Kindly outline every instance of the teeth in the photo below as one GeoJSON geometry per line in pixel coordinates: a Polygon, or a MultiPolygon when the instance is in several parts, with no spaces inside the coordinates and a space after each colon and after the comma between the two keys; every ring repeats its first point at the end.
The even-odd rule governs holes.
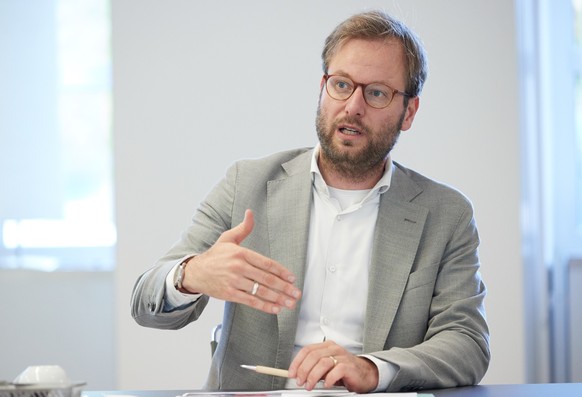
{"type": "Polygon", "coordinates": [[[359,133],[359,131],[353,129],[347,128],[343,128],[341,129],[344,134],[353,135],[358,135],[359,133]]]}

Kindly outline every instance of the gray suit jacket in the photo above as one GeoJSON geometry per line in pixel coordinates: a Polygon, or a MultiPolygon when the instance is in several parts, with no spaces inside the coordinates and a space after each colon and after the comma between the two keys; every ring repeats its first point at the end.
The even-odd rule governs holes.
{"type": "MultiPolygon", "coordinates": [[[[459,192],[430,180],[395,163],[390,189],[382,195],[376,227],[369,279],[369,292],[364,327],[363,351],[394,364],[400,368],[387,391],[395,391],[477,384],[485,373],[490,359],[488,330],[483,305],[486,290],[480,276],[477,250],[479,241],[470,202],[459,192]]],[[[137,280],[132,297],[132,315],[139,324],[155,328],[178,329],[197,319],[209,300],[204,295],[194,304],[168,312],[163,311],[166,274],[184,255],[205,252],[221,234],[241,222],[248,207],[255,212],[255,228],[243,244],[287,266],[298,278],[296,285],[301,288],[303,282],[312,195],[310,164],[313,149],[300,149],[276,154],[263,159],[240,161],[230,168],[226,176],[211,192],[195,213],[192,224],[164,257],[137,280]]],[[[226,302],[220,343],[212,361],[206,388],[228,390],[259,390],[284,388],[285,379],[258,374],[239,368],[243,362],[288,369],[291,359],[299,310],[284,310],[278,315],[266,314],[242,305],[226,302]]]]}

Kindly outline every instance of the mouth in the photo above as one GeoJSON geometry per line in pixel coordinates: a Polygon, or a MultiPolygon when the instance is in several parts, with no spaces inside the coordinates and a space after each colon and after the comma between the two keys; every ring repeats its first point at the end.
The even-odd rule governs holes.
{"type": "Polygon", "coordinates": [[[340,127],[339,130],[342,134],[347,135],[356,136],[354,135],[359,135],[363,134],[359,130],[352,127],[351,127],[343,126],[345,127],[340,127]]]}

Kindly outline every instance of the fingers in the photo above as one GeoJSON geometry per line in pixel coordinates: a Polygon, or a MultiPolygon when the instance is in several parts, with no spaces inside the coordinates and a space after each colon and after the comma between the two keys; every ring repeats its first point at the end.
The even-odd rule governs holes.
{"type": "Polygon", "coordinates": [[[297,290],[292,285],[296,280],[294,274],[281,264],[271,259],[250,250],[246,250],[244,253],[244,261],[253,266],[246,269],[245,276],[250,279],[256,281],[274,291],[280,291],[290,296],[299,297],[294,295],[297,290]]]}
{"type": "Polygon", "coordinates": [[[301,291],[293,285],[297,278],[286,267],[279,263],[254,251],[240,246],[243,241],[247,238],[254,228],[254,217],[252,211],[247,210],[241,223],[229,230],[224,232],[210,249],[204,253],[192,258],[187,267],[185,278],[182,284],[187,290],[200,292],[219,299],[244,304],[264,312],[278,314],[283,307],[293,309],[301,295],[301,291]]]}
{"type": "Polygon", "coordinates": [[[252,231],[254,227],[254,217],[253,212],[249,209],[247,209],[243,220],[240,224],[222,234],[216,242],[231,242],[240,245],[244,240],[252,231]]]}
{"type": "Polygon", "coordinates": [[[289,376],[296,379],[296,384],[308,390],[312,390],[319,381],[323,380],[326,388],[332,387],[337,384],[342,384],[350,391],[361,393],[366,393],[375,389],[378,384],[378,371],[376,365],[365,358],[354,355],[332,341],[323,342],[304,347],[297,355],[289,368],[289,376]]]}
{"type": "Polygon", "coordinates": [[[227,300],[243,304],[264,312],[274,314],[280,313],[283,307],[290,309],[294,308],[296,304],[296,300],[291,298],[285,297],[280,293],[274,292],[263,285],[257,283],[257,291],[255,295],[252,295],[253,287],[249,290],[234,290],[227,300]]]}
{"type": "Polygon", "coordinates": [[[239,271],[242,276],[242,283],[239,288],[242,294],[237,294],[237,298],[243,303],[262,311],[266,311],[272,313],[279,313],[281,308],[293,309],[301,295],[301,291],[292,284],[296,277],[280,264],[268,258],[266,258],[252,251],[247,251],[242,265],[239,271]]]}
{"type": "Polygon", "coordinates": [[[313,389],[317,383],[336,365],[329,357],[339,353],[339,351],[335,351],[333,342],[327,340],[326,342],[310,345],[301,349],[289,367],[289,377],[296,378],[296,382],[298,386],[303,386],[308,390],[313,389]],[[328,357],[327,361],[322,359],[328,357]]]}
{"type": "MultiPolygon", "coordinates": [[[[268,285],[281,291],[282,284],[277,282],[275,285],[272,285],[273,278],[269,278],[271,273],[290,283],[295,282],[295,276],[286,268],[277,262],[270,259],[251,250],[245,251],[245,260],[250,264],[259,269],[261,269],[265,272],[255,272],[249,275],[249,279],[254,279],[260,282],[264,285],[268,285]]],[[[246,209],[243,221],[238,225],[222,234],[216,242],[225,243],[229,242],[240,245],[252,231],[254,227],[254,214],[250,209],[246,209]]]]}

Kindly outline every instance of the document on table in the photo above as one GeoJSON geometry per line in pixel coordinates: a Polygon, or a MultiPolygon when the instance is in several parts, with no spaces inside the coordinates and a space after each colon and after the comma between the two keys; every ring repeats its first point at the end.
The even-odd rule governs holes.
{"type": "Polygon", "coordinates": [[[300,389],[274,390],[272,391],[236,391],[198,392],[200,391],[185,393],[178,397],[260,397],[344,397],[357,396],[380,397],[434,397],[433,394],[410,392],[382,393],[359,394],[347,391],[347,389],[315,389],[311,391],[300,389]]]}
{"type": "Polygon", "coordinates": [[[343,388],[339,388],[335,389],[315,389],[311,391],[300,389],[289,389],[265,391],[237,391],[197,392],[186,393],[179,397],[207,397],[211,396],[216,397],[240,397],[238,396],[247,397],[345,397],[354,396],[357,394],[348,391],[343,388]]]}

